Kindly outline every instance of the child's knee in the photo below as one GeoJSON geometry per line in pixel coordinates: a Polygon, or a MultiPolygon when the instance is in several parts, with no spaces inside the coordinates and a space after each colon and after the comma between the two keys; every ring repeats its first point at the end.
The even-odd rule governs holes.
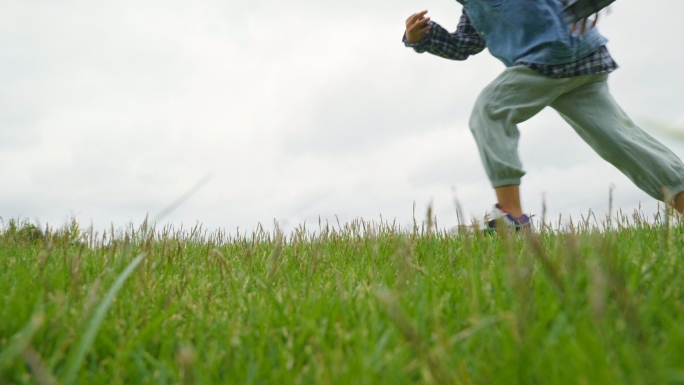
{"type": "Polygon", "coordinates": [[[486,88],[478,97],[471,113],[469,121],[469,125],[472,132],[476,135],[483,130],[491,126],[491,122],[495,120],[494,111],[495,107],[489,91],[488,93],[486,88]]]}

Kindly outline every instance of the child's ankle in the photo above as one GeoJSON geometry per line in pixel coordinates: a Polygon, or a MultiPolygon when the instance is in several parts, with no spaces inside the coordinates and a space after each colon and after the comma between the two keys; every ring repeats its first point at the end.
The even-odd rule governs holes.
{"type": "Polygon", "coordinates": [[[499,205],[502,209],[504,211],[509,214],[512,218],[517,219],[522,218],[524,215],[521,208],[512,208],[504,207],[503,205],[499,204],[499,205]]]}

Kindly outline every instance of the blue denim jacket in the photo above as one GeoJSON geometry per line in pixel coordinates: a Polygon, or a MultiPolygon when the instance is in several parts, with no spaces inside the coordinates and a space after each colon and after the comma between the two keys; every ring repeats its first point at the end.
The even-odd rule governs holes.
{"type": "Polygon", "coordinates": [[[589,55],[608,42],[594,27],[580,37],[579,32],[570,33],[570,25],[564,21],[562,0],[456,0],[464,5],[466,13],[475,28],[484,39],[492,55],[499,59],[508,67],[514,66],[517,62],[523,62],[553,65],[572,62],[589,55]]]}

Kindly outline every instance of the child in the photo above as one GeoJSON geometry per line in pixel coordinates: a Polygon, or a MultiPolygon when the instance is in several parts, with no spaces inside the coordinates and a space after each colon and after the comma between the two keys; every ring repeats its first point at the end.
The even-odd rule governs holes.
{"type": "MultiPolygon", "coordinates": [[[[481,92],[477,100],[469,122],[485,168],[498,200],[489,226],[493,228],[497,219],[502,219],[506,225],[518,228],[530,226],[530,219],[521,209],[519,186],[524,173],[518,154],[519,124],[526,121],[548,106],[553,107],[600,156],[615,166],[640,188],[654,198],[663,201],[669,200],[680,213],[684,211],[684,164],[677,156],[634,124],[611,97],[607,84],[608,74],[616,69],[617,65],[605,47],[607,41],[591,23],[585,31],[579,31],[567,22],[564,9],[577,3],[608,3],[613,1],[579,0],[567,5],[567,0],[458,0],[464,7],[456,32],[450,33],[426,17],[427,10],[407,18],[404,44],[419,53],[426,52],[448,59],[463,60],[482,51],[485,47],[508,68],[481,92]]],[[[587,12],[576,9],[583,17],[587,12]]]]}

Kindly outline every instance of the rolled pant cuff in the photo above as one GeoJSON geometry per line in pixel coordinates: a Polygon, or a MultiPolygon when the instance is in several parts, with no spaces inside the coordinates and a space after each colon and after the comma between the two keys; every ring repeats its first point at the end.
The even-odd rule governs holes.
{"type": "Polygon", "coordinates": [[[503,179],[495,181],[491,181],[493,188],[495,188],[512,185],[520,185],[521,183],[521,178],[511,178],[507,179],[503,179]]]}

